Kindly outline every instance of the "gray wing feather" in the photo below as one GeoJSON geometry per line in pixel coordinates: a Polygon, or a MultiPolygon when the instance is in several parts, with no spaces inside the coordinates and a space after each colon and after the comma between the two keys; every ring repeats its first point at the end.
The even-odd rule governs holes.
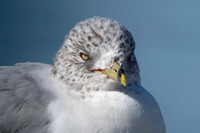
{"type": "Polygon", "coordinates": [[[50,92],[46,91],[37,83],[35,79],[30,73],[35,70],[45,69],[45,65],[38,63],[24,63],[22,64],[18,64],[15,66],[4,67],[0,67],[0,133],[42,133],[47,132],[47,128],[49,124],[49,118],[48,114],[46,110],[48,103],[52,100],[52,95],[50,92]]]}

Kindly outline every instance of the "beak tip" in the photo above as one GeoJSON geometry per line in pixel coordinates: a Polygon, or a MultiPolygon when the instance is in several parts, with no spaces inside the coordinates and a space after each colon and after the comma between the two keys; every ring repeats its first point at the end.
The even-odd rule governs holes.
{"type": "Polygon", "coordinates": [[[122,83],[125,88],[126,86],[127,85],[122,83]]]}
{"type": "Polygon", "coordinates": [[[125,86],[126,86],[126,78],[124,73],[122,73],[121,76],[121,84],[125,86]]]}

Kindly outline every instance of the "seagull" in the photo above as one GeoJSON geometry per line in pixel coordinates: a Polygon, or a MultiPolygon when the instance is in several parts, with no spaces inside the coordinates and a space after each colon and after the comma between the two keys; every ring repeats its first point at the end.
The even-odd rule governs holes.
{"type": "Polygon", "coordinates": [[[139,67],[134,53],[135,47],[135,42],[130,32],[122,25],[116,21],[108,18],[97,17],[93,17],[78,23],[69,33],[66,37],[64,43],[56,55],[52,65],[40,63],[33,63],[29,62],[23,63],[18,63],[13,66],[0,66],[0,132],[3,133],[166,133],[164,120],[158,104],[151,94],[141,86],[139,67]]]}

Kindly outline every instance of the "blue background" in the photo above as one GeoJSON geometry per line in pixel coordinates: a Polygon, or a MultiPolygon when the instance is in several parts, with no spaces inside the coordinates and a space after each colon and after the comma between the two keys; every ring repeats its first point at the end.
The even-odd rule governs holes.
{"type": "Polygon", "coordinates": [[[12,65],[18,62],[42,62],[52,64],[54,56],[63,43],[65,36],[76,23],[84,19],[94,16],[99,16],[113,18],[121,23],[130,30],[136,42],[136,53],[141,71],[142,84],[157,100],[163,113],[168,133],[195,133],[200,132],[200,0],[172,0],[164,1],[148,0],[144,1],[140,0],[126,0],[119,2],[115,0],[90,0],[58,0],[0,0],[0,65],[12,65]]]}

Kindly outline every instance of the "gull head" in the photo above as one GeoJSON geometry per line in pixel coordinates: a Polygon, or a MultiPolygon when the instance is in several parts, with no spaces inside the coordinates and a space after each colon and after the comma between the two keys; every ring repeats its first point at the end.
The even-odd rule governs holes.
{"type": "Polygon", "coordinates": [[[137,61],[134,53],[135,47],[135,43],[133,38],[130,32],[123,26],[116,21],[111,19],[98,17],[93,17],[77,24],[69,33],[66,37],[65,41],[61,48],[56,55],[52,69],[51,74],[56,77],[67,85],[70,86],[78,91],[81,90],[89,91],[94,90],[114,90],[118,88],[125,88],[130,85],[136,83],[140,84],[140,80],[139,69],[137,61]]]}

